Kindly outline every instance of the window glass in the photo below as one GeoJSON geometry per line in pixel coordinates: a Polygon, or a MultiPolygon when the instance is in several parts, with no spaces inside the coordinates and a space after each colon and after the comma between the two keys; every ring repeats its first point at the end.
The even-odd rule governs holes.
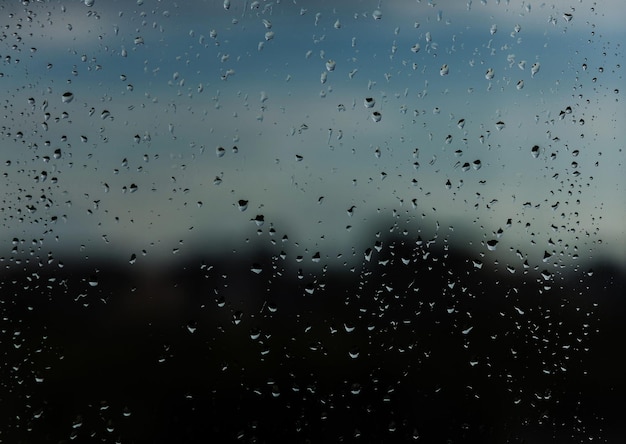
{"type": "Polygon", "coordinates": [[[0,57],[2,192],[0,235],[0,418],[0,442],[230,442],[273,442],[283,437],[294,442],[580,442],[624,440],[624,361],[615,350],[623,329],[626,264],[623,69],[623,20],[620,2],[487,0],[458,2],[431,1],[139,0],[26,1],[0,3],[0,57]]]}

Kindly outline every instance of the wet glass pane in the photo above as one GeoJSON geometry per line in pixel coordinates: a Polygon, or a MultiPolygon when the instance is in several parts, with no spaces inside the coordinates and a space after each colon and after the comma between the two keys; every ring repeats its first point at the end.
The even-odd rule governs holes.
{"type": "Polygon", "coordinates": [[[623,421],[626,365],[618,347],[624,332],[626,267],[623,66],[623,28],[619,2],[490,0],[457,2],[421,0],[376,1],[150,0],[24,1],[0,3],[0,54],[2,202],[0,206],[0,442],[339,442],[620,442],[626,439],[623,421]]]}

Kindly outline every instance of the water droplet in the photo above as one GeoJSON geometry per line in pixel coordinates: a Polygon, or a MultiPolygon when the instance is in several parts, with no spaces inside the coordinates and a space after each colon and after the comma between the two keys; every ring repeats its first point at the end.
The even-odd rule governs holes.
{"type": "Polygon", "coordinates": [[[516,88],[519,90],[523,89],[524,85],[524,81],[523,80],[519,80],[516,85],[516,88]]]}
{"type": "Polygon", "coordinates": [[[107,110],[103,110],[101,114],[101,119],[103,119],[103,120],[108,118],[109,116],[110,118],[110,112],[107,110]]]}
{"type": "Polygon", "coordinates": [[[459,129],[463,129],[465,124],[465,119],[463,118],[461,119],[457,122],[457,125],[459,129]]]}
{"type": "Polygon", "coordinates": [[[91,276],[88,281],[89,286],[94,287],[98,286],[98,278],[95,276],[91,276]]]}
{"type": "Polygon", "coordinates": [[[252,219],[255,223],[256,225],[260,227],[261,226],[264,224],[264,216],[262,215],[258,215],[253,219],[252,219]]]}
{"type": "Polygon", "coordinates": [[[498,25],[494,24],[490,27],[490,34],[493,35],[497,32],[497,26],[498,25]]]}
{"type": "Polygon", "coordinates": [[[88,7],[92,7],[94,5],[95,1],[96,0],[84,0],[84,4],[88,7]]]}
{"type": "Polygon", "coordinates": [[[565,13],[564,12],[563,17],[566,21],[566,22],[570,22],[573,18],[573,15],[570,13],[565,13]]]}
{"type": "Polygon", "coordinates": [[[535,62],[531,67],[531,77],[535,77],[534,76],[540,69],[540,64],[539,62],[535,62]]]}
{"type": "Polygon", "coordinates": [[[216,153],[217,157],[221,157],[220,158],[224,156],[226,151],[223,147],[220,146],[216,148],[216,153]]]}
{"type": "Polygon", "coordinates": [[[475,171],[480,169],[482,165],[481,161],[477,159],[473,161],[472,165],[475,171]]]}
{"type": "Polygon", "coordinates": [[[143,37],[139,36],[136,36],[134,40],[134,44],[139,45],[144,43],[144,41],[143,37]]]}
{"type": "Polygon", "coordinates": [[[74,98],[74,94],[71,92],[67,92],[63,93],[61,98],[62,102],[63,103],[67,103],[71,102],[74,98]]]}
{"type": "Polygon", "coordinates": [[[339,29],[341,28],[341,24],[339,20],[336,20],[335,24],[334,22],[334,27],[335,29],[339,29]]]}
{"type": "Polygon", "coordinates": [[[382,13],[381,11],[377,9],[372,14],[373,19],[378,20],[382,19],[382,13]]]}
{"type": "Polygon", "coordinates": [[[440,69],[440,75],[443,76],[447,75],[449,72],[449,68],[447,64],[443,64],[440,69]]]}
{"type": "Polygon", "coordinates": [[[371,116],[372,120],[375,122],[380,122],[382,118],[382,114],[380,112],[376,111],[374,111],[371,116]]]}
{"type": "Polygon", "coordinates": [[[505,128],[505,123],[502,121],[497,121],[495,125],[498,130],[501,130],[505,128]]]}
{"type": "Polygon", "coordinates": [[[360,351],[359,349],[355,347],[350,350],[349,353],[350,358],[355,359],[359,357],[360,351]]]}
{"type": "Polygon", "coordinates": [[[364,99],[364,106],[367,108],[372,108],[375,104],[375,99],[371,97],[368,97],[364,99]]]}
{"type": "Polygon", "coordinates": [[[269,41],[273,39],[275,35],[276,34],[272,31],[267,31],[269,32],[266,32],[264,37],[266,41],[269,41]]]}
{"type": "Polygon", "coordinates": [[[229,0],[224,0],[223,5],[223,6],[225,10],[229,10],[231,6],[231,1],[229,0]]]}
{"type": "Polygon", "coordinates": [[[533,157],[533,158],[537,158],[539,156],[540,152],[540,148],[538,145],[534,145],[531,149],[531,153],[533,157]]]}
{"type": "Polygon", "coordinates": [[[494,75],[494,71],[493,68],[489,68],[486,73],[485,76],[486,79],[489,80],[493,79],[494,75]]]}
{"type": "Polygon", "coordinates": [[[195,321],[191,321],[187,323],[186,327],[188,331],[188,332],[192,334],[196,332],[197,328],[197,322],[195,321]]]}
{"type": "Polygon", "coordinates": [[[326,67],[327,71],[331,72],[335,70],[336,64],[337,63],[333,60],[331,59],[326,62],[326,67]]]}
{"type": "Polygon", "coordinates": [[[238,209],[243,212],[244,211],[248,208],[248,201],[246,200],[240,199],[237,204],[238,209]]]}
{"type": "Polygon", "coordinates": [[[239,325],[241,322],[244,314],[240,311],[236,311],[232,316],[232,321],[234,325],[239,325]]]}
{"type": "Polygon", "coordinates": [[[411,48],[411,51],[415,53],[419,52],[421,48],[419,43],[415,43],[411,48]]]}
{"type": "Polygon", "coordinates": [[[489,251],[495,251],[498,243],[498,241],[494,239],[487,241],[487,247],[489,251]]]}

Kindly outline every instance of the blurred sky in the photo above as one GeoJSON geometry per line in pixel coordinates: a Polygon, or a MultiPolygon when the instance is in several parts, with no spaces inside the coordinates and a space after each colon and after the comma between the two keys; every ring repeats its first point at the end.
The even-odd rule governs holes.
{"type": "Polygon", "coordinates": [[[279,247],[346,258],[374,243],[373,233],[394,223],[411,238],[439,236],[462,247],[520,263],[516,249],[532,264],[540,264],[546,250],[568,264],[576,254],[580,261],[605,257],[625,261],[624,220],[626,213],[623,152],[622,48],[623,30],[616,1],[499,2],[357,1],[333,2],[256,2],[231,0],[228,10],[222,1],[99,1],[2,4],[1,53],[3,192],[0,256],[9,258],[18,238],[18,256],[35,247],[58,256],[90,254],[117,258],[168,257],[174,251],[218,251],[237,248],[247,239],[267,238],[270,227],[290,241],[279,247]],[[480,242],[499,239],[495,253],[480,242]],[[376,100],[372,109],[363,106],[366,96],[376,100]],[[63,104],[62,94],[69,91],[75,98],[63,104]],[[245,212],[237,208],[239,199],[249,202],[245,212]],[[372,119],[373,110],[381,113],[380,123],[372,119]],[[541,68],[533,76],[531,66],[537,62],[541,68]],[[262,227],[251,220],[264,215],[262,227]],[[449,73],[439,75],[444,63],[449,73]],[[530,152],[539,145],[538,158],[530,152]]]}

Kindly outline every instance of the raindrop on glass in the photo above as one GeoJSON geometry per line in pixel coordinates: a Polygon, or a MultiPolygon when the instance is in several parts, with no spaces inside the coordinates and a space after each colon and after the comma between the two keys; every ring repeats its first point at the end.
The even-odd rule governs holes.
{"type": "Polygon", "coordinates": [[[74,98],[74,94],[71,92],[67,92],[63,93],[61,98],[62,102],[63,103],[67,103],[71,102],[74,98]]]}

